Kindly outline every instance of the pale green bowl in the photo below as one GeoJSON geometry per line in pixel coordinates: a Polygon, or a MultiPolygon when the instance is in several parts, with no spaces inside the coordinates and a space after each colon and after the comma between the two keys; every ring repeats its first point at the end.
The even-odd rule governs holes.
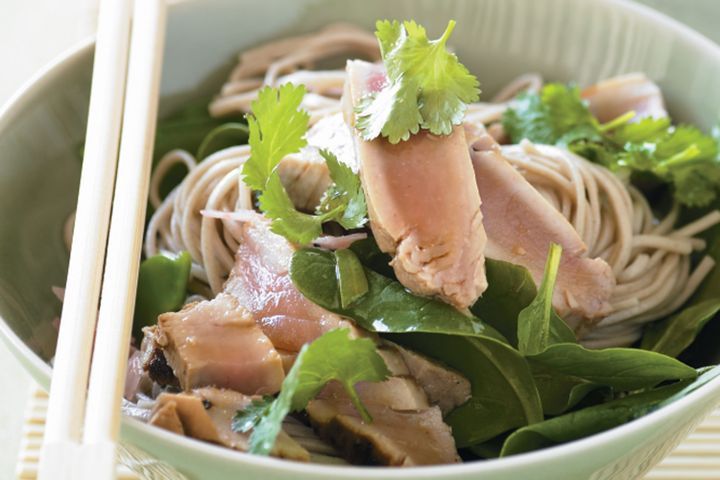
{"type": "MultiPolygon", "coordinates": [[[[486,97],[520,72],[537,71],[550,78],[584,84],[622,72],[643,71],[660,83],[676,120],[690,121],[707,129],[720,115],[720,48],[691,30],[651,10],[618,0],[494,0],[418,1],[368,0],[359,1],[299,0],[208,0],[175,4],[171,11],[163,77],[163,113],[174,109],[186,98],[215,92],[239,50],[269,39],[302,31],[311,31],[332,21],[345,20],[371,28],[376,18],[412,18],[424,24],[433,35],[440,33],[450,17],[459,20],[452,42],[462,59],[481,79],[486,97]]],[[[0,332],[7,344],[38,382],[47,387],[56,334],[51,322],[61,308],[49,287],[65,284],[67,258],[61,238],[62,221],[74,209],[80,164],[78,150],[84,136],[93,44],[89,41],[52,64],[27,84],[0,113],[0,316],[0,332]]],[[[170,462],[194,479],[345,479],[350,478],[403,479],[615,479],[636,478],[664,457],[720,399],[720,378],[677,403],[620,428],[567,445],[505,459],[459,465],[409,469],[334,467],[301,464],[247,455],[170,434],[132,420],[123,422],[123,438],[170,462]]]]}

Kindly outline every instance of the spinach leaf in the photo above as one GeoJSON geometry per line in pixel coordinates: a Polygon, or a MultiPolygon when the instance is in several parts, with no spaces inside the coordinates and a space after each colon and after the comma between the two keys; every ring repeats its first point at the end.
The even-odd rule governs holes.
{"type": "Polygon", "coordinates": [[[629,396],[603,404],[583,409],[518,429],[508,437],[503,446],[500,456],[506,456],[523,453],[565,443],[592,435],[619,426],[647,413],[663,401],[682,391],[691,382],[679,382],[672,385],[663,387],[650,391],[629,396]]]}
{"type": "Polygon", "coordinates": [[[506,433],[484,442],[468,447],[467,448],[472,454],[483,459],[491,459],[499,457],[504,443],[509,434],[510,433],[506,433]]]}
{"type": "Polygon", "coordinates": [[[537,296],[530,305],[521,311],[518,317],[518,337],[519,351],[528,358],[535,371],[542,368],[545,378],[538,378],[542,394],[553,411],[561,408],[564,402],[566,409],[594,388],[577,381],[569,382],[568,376],[624,391],[652,387],[663,381],[695,378],[696,373],[694,369],[670,357],[653,352],[630,348],[617,348],[598,350],[589,350],[576,343],[575,334],[554,311],[552,305],[552,296],[562,251],[559,245],[553,244],[550,248],[544,274],[537,296]],[[552,373],[560,375],[552,379],[552,373]]]}
{"type": "Polygon", "coordinates": [[[646,330],[642,340],[641,348],[675,357],[687,348],[706,324],[720,311],[720,297],[703,301],[690,306],[670,317],[661,321],[650,324],[646,330]]]}
{"type": "Polygon", "coordinates": [[[515,349],[492,338],[416,333],[386,335],[393,341],[437,360],[459,371],[471,382],[472,394],[470,400],[451,412],[445,420],[451,426],[458,448],[465,447],[486,441],[508,430],[541,421],[543,417],[541,403],[529,368],[526,362],[515,349]]]}
{"type": "Polygon", "coordinates": [[[518,314],[532,302],[537,293],[535,283],[528,270],[524,267],[507,262],[486,258],[485,265],[488,288],[471,308],[472,312],[503,334],[513,346],[517,346],[518,314]]]}
{"type": "Polygon", "coordinates": [[[246,144],[249,136],[249,128],[245,123],[233,122],[229,122],[216,127],[207,134],[198,148],[196,157],[199,161],[218,151],[229,147],[246,144]]]}
{"type": "Polygon", "coordinates": [[[675,359],[655,352],[631,348],[611,348],[599,350],[589,350],[576,343],[561,343],[549,346],[544,352],[527,357],[532,365],[537,364],[551,371],[565,375],[579,377],[598,384],[609,386],[621,391],[626,391],[652,387],[666,380],[694,379],[697,374],[694,369],[675,359]]]}
{"type": "Polygon", "coordinates": [[[363,265],[380,274],[391,279],[396,280],[393,268],[390,265],[392,258],[387,254],[381,251],[374,238],[370,237],[353,242],[348,248],[354,252],[363,265]]]}
{"type": "MultiPolygon", "coordinates": [[[[522,266],[503,261],[486,258],[485,265],[488,287],[482,295],[471,308],[472,313],[501,333],[513,346],[517,347],[517,318],[520,311],[531,303],[537,292],[534,280],[527,269],[522,266]]],[[[370,237],[355,242],[349,247],[358,257],[362,264],[380,274],[391,279],[396,280],[393,269],[390,265],[392,258],[380,250],[374,238],[370,237]]]]}
{"type": "Polygon", "coordinates": [[[342,249],[335,252],[336,268],[336,274],[342,308],[347,308],[354,302],[367,293],[368,289],[367,279],[365,275],[363,267],[356,255],[350,249],[342,249]]]}
{"type": "Polygon", "coordinates": [[[191,258],[188,252],[182,252],[177,255],[156,255],[147,259],[142,262],[139,270],[133,326],[133,334],[137,339],[142,339],[142,328],[156,323],[159,315],[167,312],[176,311],[182,307],[186,298],[191,265],[191,258]]]}
{"type": "Polygon", "coordinates": [[[653,409],[661,408],[688,395],[718,377],[720,377],[720,367],[716,366],[709,366],[699,369],[698,370],[698,376],[696,380],[683,388],[683,389],[672,396],[664,400],[659,404],[653,407],[653,409]]]}
{"type": "Polygon", "coordinates": [[[506,344],[502,336],[476,319],[465,316],[445,303],[413,295],[397,282],[366,268],[365,273],[368,283],[368,292],[347,308],[342,308],[335,273],[335,261],[332,253],[314,249],[302,249],[294,254],[290,269],[291,279],[300,292],[313,302],[329,310],[351,318],[367,330],[384,333],[394,341],[442,362],[464,374],[472,384],[472,399],[449,414],[447,419],[459,446],[473,445],[491,438],[505,431],[542,420],[542,407],[528,364],[516,350],[506,344]]]}
{"type": "Polygon", "coordinates": [[[575,342],[576,338],[573,332],[555,312],[552,305],[553,292],[562,253],[562,247],[557,244],[551,244],[542,281],[536,297],[531,304],[520,312],[518,318],[518,349],[524,355],[533,355],[541,353],[546,350],[548,346],[562,342],[575,342]]]}
{"type": "Polygon", "coordinates": [[[503,336],[477,318],[464,315],[453,307],[441,301],[417,296],[409,292],[398,282],[383,276],[364,267],[368,285],[368,292],[347,307],[343,309],[336,274],[336,262],[333,253],[317,249],[307,248],[296,251],[291,261],[290,276],[296,288],[309,300],[332,312],[352,318],[362,327],[370,331],[394,333],[419,332],[464,335],[479,337],[486,336],[505,341],[503,336]]]}
{"type": "Polygon", "coordinates": [[[574,407],[589,395],[595,393],[594,397],[605,399],[612,395],[612,388],[570,375],[564,375],[548,369],[539,364],[531,364],[532,374],[540,396],[544,413],[548,415],[559,415],[574,407]]]}

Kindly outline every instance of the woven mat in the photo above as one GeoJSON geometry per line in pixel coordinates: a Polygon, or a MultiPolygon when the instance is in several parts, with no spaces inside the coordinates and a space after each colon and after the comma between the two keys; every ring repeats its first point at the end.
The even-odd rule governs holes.
{"type": "MultiPolygon", "coordinates": [[[[676,450],[646,476],[644,480],[705,480],[720,479],[720,407],[680,444],[676,450]]],[[[46,392],[38,387],[34,387],[25,418],[18,462],[16,470],[16,478],[20,480],[34,480],[37,475],[39,453],[43,438],[48,397],[46,392]]],[[[118,454],[118,480],[187,480],[165,463],[153,459],[130,445],[121,445],[118,454]]]]}

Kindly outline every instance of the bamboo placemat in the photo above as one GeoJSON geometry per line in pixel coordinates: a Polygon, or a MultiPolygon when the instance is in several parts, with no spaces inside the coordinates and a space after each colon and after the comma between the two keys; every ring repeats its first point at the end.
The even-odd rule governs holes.
{"type": "MultiPolygon", "coordinates": [[[[16,468],[16,479],[21,480],[34,480],[37,476],[39,454],[43,439],[48,399],[48,394],[38,386],[33,386],[33,390],[25,416],[22,433],[18,462],[16,468]]],[[[170,465],[155,459],[135,447],[125,444],[119,444],[117,480],[187,480],[187,478],[173,469],[170,465]]]]}
{"type": "MultiPolygon", "coordinates": [[[[649,473],[644,480],[705,480],[720,479],[720,408],[718,408],[692,433],[677,447],[675,451],[649,473]]],[[[46,392],[35,385],[25,418],[16,475],[17,480],[34,480],[37,475],[37,462],[44,432],[46,410],[48,397],[46,392]]],[[[118,469],[118,480],[187,480],[165,463],[153,459],[143,452],[129,445],[121,445],[118,457],[120,465],[118,469]]]]}

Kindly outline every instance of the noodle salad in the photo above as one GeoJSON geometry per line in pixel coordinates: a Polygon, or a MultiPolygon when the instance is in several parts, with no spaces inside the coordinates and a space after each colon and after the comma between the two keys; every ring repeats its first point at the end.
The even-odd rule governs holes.
{"type": "Polygon", "coordinates": [[[159,121],[143,262],[140,269],[134,335],[141,348],[132,351],[126,387],[125,412],[164,429],[234,449],[300,461],[406,466],[451,463],[513,455],[569,442],[626,423],[688,394],[718,374],[709,367],[695,368],[677,359],[720,309],[720,295],[711,288],[717,277],[720,171],[720,131],[709,134],[671,121],[659,86],[640,72],[607,79],[586,88],[549,82],[533,72],[519,76],[488,101],[481,100],[480,82],[450,49],[455,21],[434,41],[417,22],[378,21],[374,34],[348,24],[330,25],[317,32],[273,41],[244,52],[217,95],[159,121]]]}

